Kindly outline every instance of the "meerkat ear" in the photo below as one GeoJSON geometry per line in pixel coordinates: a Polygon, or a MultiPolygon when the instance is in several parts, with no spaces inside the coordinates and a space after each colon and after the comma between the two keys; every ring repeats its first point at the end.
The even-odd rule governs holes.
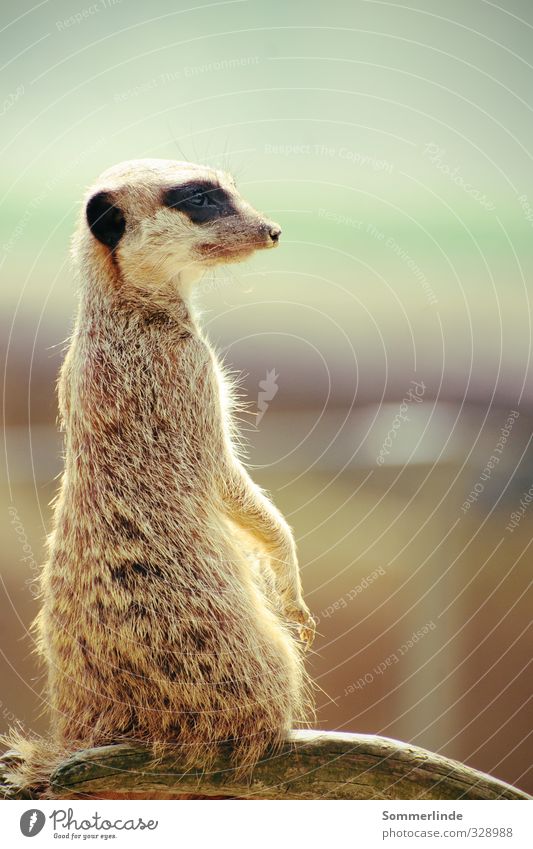
{"type": "Polygon", "coordinates": [[[93,235],[103,244],[112,249],[116,248],[125,230],[126,224],[124,213],[114,202],[110,194],[104,191],[100,191],[87,202],[86,214],[88,225],[93,235]]]}

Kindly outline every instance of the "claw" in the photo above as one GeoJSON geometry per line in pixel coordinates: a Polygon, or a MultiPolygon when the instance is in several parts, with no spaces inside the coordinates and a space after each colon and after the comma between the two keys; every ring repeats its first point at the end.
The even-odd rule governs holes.
{"type": "Polygon", "coordinates": [[[315,636],[315,628],[316,628],[314,620],[311,618],[312,625],[308,624],[299,628],[299,635],[301,640],[306,644],[306,648],[308,649],[312,646],[315,636]]]}
{"type": "Polygon", "coordinates": [[[298,631],[300,639],[306,644],[307,650],[311,647],[315,636],[316,624],[306,605],[303,602],[297,606],[292,605],[286,608],[285,613],[286,617],[299,625],[298,631]]]}

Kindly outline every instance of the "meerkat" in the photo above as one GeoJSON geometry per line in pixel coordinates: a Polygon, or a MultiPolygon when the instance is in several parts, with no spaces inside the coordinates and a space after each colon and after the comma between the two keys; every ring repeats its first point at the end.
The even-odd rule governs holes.
{"type": "Polygon", "coordinates": [[[65,437],[65,466],[41,582],[42,605],[35,624],[38,648],[48,670],[47,701],[51,711],[51,738],[45,742],[10,739],[24,756],[16,777],[19,784],[45,783],[54,761],[77,749],[132,739],[156,746],[172,744],[185,765],[209,765],[222,743],[231,745],[236,770],[249,770],[266,750],[279,744],[293,725],[305,721],[311,701],[302,648],[313,640],[314,622],[303,599],[294,539],[286,520],[247,473],[237,450],[231,383],[201,328],[192,303],[195,282],[211,267],[244,259],[258,250],[277,247],[281,228],[251,207],[240,195],[230,175],[204,166],[168,160],[133,160],[107,170],[87,194],[72,250],[81,295],[76,323],[58,383],[60,415],[65,437]],[[249,539],[260,551],[260,570],[250,556],[249,539]]]}

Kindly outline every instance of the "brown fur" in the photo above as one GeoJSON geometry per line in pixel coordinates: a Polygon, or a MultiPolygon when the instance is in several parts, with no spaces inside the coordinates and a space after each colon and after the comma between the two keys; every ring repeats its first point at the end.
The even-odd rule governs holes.
{"type": "Polygon", "coordinates": [[[308,682],[290,622],[298,624],[303,640],[312,640],[313,622],[302,598],[293,537],[282,516],[249,477],[237,456],[231,409],[231,386],[200,328],[191,305],[191,287],[208,265],[240,259],[268,244],[264,218],[241,199],[228,175],[183,163],[141,159],[107,171],[87,197],[105,188],[125,215],[126,231],[114,251],[94,238],[83,215],[72,250],[80,284],[80,303],[75,329],[59,380],[60,413],[65,433],[65,465],[42,582],[42,607],[36,623],[38,646],[48,671],[48,701],[51,711],[51,738],[29,743],[13,732],[8,742],[23,753],[23,763],[12,774],[13,782],[45,791],[51,769],[70,751],[132,738],[159,746],[172,744],[184,764],[209,766],[222,741],[233,746],[235,768],[248,771],[267,748],[279,744],[293,724],[304,721],[310,705],[308,682]],[[161,187],[186,181],[191,175],[215,179],[233,195],[237,211],[228,219],[195,226],[181,212],[160,206],[161,187]],[[250,536],[260,551],[262,580],[242,533],[250,536]]]}

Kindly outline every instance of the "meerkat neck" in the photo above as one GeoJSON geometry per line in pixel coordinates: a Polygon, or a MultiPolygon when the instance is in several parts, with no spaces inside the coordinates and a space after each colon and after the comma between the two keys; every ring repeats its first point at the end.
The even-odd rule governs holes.
{"type": "Polygon", "coordinates": [[[191,296],[183,297],[178,289],[174,289],[171,297],[167,295],[156,299],[149,296],[143,296],[142,292],[121,286],[120,283],[110,286],[103,286],[100,276],[87,274],[82,282],[77,322],[78,328],[83,328],[89,333],[98,333],[101,329],[108,333],[110,328],[114,328],[116,332],[120,332],[120,328],[131,324],[148,326],[154,323],[171,325],[183,333],[198,335],[199,329],[191,296]]]}
{"type": "Polygon", "coordinates": [[[176,276],[176,287],[182,300],[190,304],[194,285],[204,276],[204,271],[194,267],[190,266],[181,270],[176,276]]]}

